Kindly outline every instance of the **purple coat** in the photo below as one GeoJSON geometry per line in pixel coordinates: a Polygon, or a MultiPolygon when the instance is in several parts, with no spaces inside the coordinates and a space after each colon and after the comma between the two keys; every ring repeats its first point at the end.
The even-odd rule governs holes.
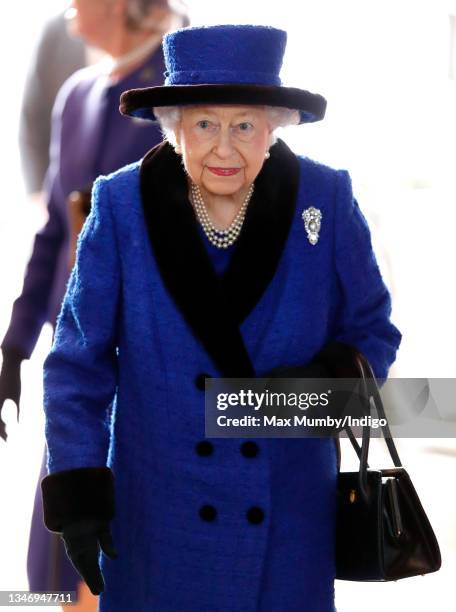
{"type": "Polygon", "coordinates": [[[139,160],[151,148],[162,140],[158,126],[149,122],[126,118],[118,112],[120,94],[127,89],[162,84],[164,65],[161,47],[134,72],[116,83],[109,83],[107,77],[100,75],[100,69],[96,66],[85,68],[77,72],[66,81],[59,93],[53,111],[51,142],[51,162],[46,181],[46,190],[49,194],[48,203],[49,218],[43,229],[36,234],[31,257],[28,263],[21,294],[14,303],[10,324],[1,346],[18,350],[25,358],[29,358],[33,351],[44,323],[48,321],[54,324],[60,308],[69,275],[68,262],[69,231],[67,209],[67,198],[72,191],[88,188],[100,174],[108,174],[129,163],[139,160]]]}
{"type": "MultiPolygon", "coordinates": [[[[164,68],[163,56],[161,47],[136,70],[120,82],[110,84],[105,76],[100,76],[98,67],[91,67],[80,70],[67,80],[60,91],[53,112],[51,143],[51,165],[46,178],[49,219],[43,229],[36,234],[32,254],[26,271],[22,293],[15,301],[10,324],[2,344],[2,348],[13,348],[20,351],[25,358],[29,358],[33,351],[44,323],[48,321],[54,325],[63,297],[69,275],[68,263],[69,231],[67,211],[67,197],[73,191],[89,187],[99,174],[108,174],[128,163],[139,160],[152,147],[162,139],[158,125],[123,117],[118,110],[120,94],[127,89],[162,84],[164,68]]],[[[46,474],[44,457],[36,493],[31,527],[27,565],[30,589],[34,591],[49,590],[75,590],[79,577],[68,560],[59,537],[44,529],[40,481],[46,474]]]]}

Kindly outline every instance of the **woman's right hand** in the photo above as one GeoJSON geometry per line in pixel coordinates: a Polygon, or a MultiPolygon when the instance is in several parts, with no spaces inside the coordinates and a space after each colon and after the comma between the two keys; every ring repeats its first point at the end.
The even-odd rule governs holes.
{"type": "Polygon", "coordinates": [[[3,359],[0,374],[0,437],[7,441],[6,425],[1,418],[1,412],[4,404],[7,399],[11,399],[16,404],[17,410],[17,420],[19,421],[20,406],[19,406],[21,391],[21,386],[20,369],[23,356],[18,352],[12,349],[2,349],[3,359]]]}
{"type": "Polygon", "coordinates": [[[67,555],[71,562],[88,586],[93,595],[97,595],[104,591],[105,586],[103,576],[99,564],[99,547],[107,557],[111,559],[117,558],[118,554],[114,547],[109,522],[95,519],[82,519],[70,523],[64,526],[61,535],[64,542],[67,555]]]}
{"type": "Polygon", "coordinates": [[[59,534],[63,539],[68,557],[93,594],[97,595],[104,590],[104,582],[99,563],[99,548],[109,559],[115,559],[118,555],[113,545],[110,524],[115,515],[114,473],[107,465],[98,467],[85,467],[56,471],[47,475],[41,482],[44,524],[49,531],[59,534]]]}

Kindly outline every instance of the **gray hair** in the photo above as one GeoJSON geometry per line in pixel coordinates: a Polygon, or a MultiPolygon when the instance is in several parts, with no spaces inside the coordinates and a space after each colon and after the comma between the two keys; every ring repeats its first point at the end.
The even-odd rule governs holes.
{"type": "Polygon", "coordinates": [[[155,19],[151,13],[154,8],[166,9],[175,16],[177,20],[172,27],[180,27],[187,26],[189,22],[187,15],[187,5],[181,0],[127,0],[126,11],[126,17],[128,26],[133,29],[137,29],[152,30],[156,29],[155,19]]]}
{"type": "MultiPolygon", "coordinates": [[[[161,107],[154,107],[153,112],[159,122],[161,130],[165,139],[176,148],[177,144],[175,136],[175,132],[181,120],[181,106],[165,106],[161,107]]],[[[285,107],[265,106],[264,107],[268,117],[268,121],[272,130],[270,138],[269,146],[272,146],[277,140],[276,129],[282,127],[286,127],[290,125],[297,125],[300,120],[299,111],[285,107]]]]}

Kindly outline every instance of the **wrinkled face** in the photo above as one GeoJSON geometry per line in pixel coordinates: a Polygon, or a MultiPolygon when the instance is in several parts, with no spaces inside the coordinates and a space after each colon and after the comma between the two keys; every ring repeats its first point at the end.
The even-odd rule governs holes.
{"type": "Polygon", "coordinates": [[[244,192],[255,179],[262,167],[269,144],[271,129],[264,107],[246,106],[206,106],[182,107],[181,121],[175,133],[177,143],[181,149],[185,169],[194,183],[204,190],[215,195],[233,195],[244,192]]]}
{"type": "Polygon", "coordinates": [[[118,16],[120,5],[116,0],[72,0],[70,6],[75,11],[72,16],[70,25],[72,33],[82,38],[88,43],[96,47],[101,46],[105,38],[109,36],[114,21],[118,16]]]}

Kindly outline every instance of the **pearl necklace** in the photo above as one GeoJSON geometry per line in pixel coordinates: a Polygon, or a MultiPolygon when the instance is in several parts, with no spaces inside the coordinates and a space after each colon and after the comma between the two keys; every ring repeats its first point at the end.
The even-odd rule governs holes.
{"type": "Polygon", "coordinates": [[[191,199],[198,219],[207,237],[212,244],[219,248],[227,248],[237,239],[241,231],[245,216],[247,207],[253,193],[254,185],[251,185],[242,205],[231,224],[225,230],[220,230],[215,227],[210,218],[200,190],[196,184],[192,183],[191,188],[191,199]]]}

